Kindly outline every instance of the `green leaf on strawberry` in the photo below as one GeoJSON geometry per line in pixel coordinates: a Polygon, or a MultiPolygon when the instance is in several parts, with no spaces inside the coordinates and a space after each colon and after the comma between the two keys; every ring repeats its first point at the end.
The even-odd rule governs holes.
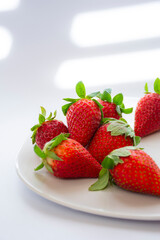
{"type": "Polygon", "coordinates": [[[45,152],[46,156],[52,159],[62,161],[62,159],[57,156],[54,152],[46,150],[45,152]]]}
{"type": "Polygon", "coordinates": [[[100,93],[100,91],[97,95],[98,98],[104,101],[111,102],[112,100],[111,93],[111,89],[106,89],[102,92],[104,93],[100,93]]]}
{"type": "Polygon", "coordinates": [[[37,155],[37,156],[41,158],[42,161],[40,165],[39,165],[33,170],[37,171],[41,169],[45,166],[48,171],[52,173],[53,172],[51,168],[48,164],[46,160],[47,156],[44,151],[42,151],[36,144],[34,147],[34,151],[37,155]]]}
{"type": "Polygon", "coordinates": [[[127,109],[120,107],[122,108],[120,108],[122,113],[129,114],[133,112],[133,108],[127,108],[127,109]]]}
{"type": "MultiPolygon", "coordinates": [[[[158,78],[156,78],[154,82],[154,86],[153,84],[154,88],[154,92],[158,94],[160,94],[160,79],[158,78]]],[[[149,92],[148,85],[149,84],[145,83],[144,90],[145,90],[145,94],[149,94],[152,92],[149,92]]]]}
{"type": "Polygon", "coordinates": [[[132,146],[127,146],[113,151],[107,156],[104,159],[102,163],[102,168],[99,174],[98,180],[88,188],[90,189],[88,190],[93,191],[97,191],[105,189],[108,185],[112,183],[112,178],[109,171],[110,170],[114,169],[114,167],[118,164],[123,164],[123,160],[119,158],[122,157],[127,157],[131,155],[131,152],[128,150],[134,150],[139,149],[139,148],[132,146]]]}
{"type": "Polygon", "coordinates": [[[45,145],[43,150],[41,150],[36,144],[34,147],[34,151],[37,155],[37,156],[41,158],[42,162],[39,166],[35,168],[35,171],[37,171],[44,167],[45,166],[48,171],[52,173],[53,173],[53,171],[50,165],[48,164],[47,159],[48,158],[55,160],[62,161],[64,161],[54,153],[53,149],[60,144],[63,140],[67,140],[67,139],[69,136],[69,134],[65,134],[61,133],[61,134],[57,136],[47,143],[45,145]]]}
{"type": "Polygon", "coordinates": [[[63,100],[73,103],[77,101],[78,100],[80,99],[67,98],[64,98],[63,100]]]}
{"type": "Polygon", "coordinates": [[[123,118],[120,118],[119,120],[112,118],[105,118],[104,124],[105,123],[110,123],[107,128],[108,129],[106,130],[111,132],[111,136],[114,136],[125,135],[125,137],[130,137],[134,140],[133,141],[134,146],[137,146],[140,142],[141,138],[139,136],[135,136],[135,132],[134,131],[130,126],[127,121],[123,118]]]}
{"type": "Polygon", "coordinates": [[[49,114],[48,118],[45,119],[46,122],[46,120],[50,121],[56,118],[57,113],[56,109],[53,115],[53,118],[52,116],[52,112],[50,112],[50,116],[49,114]]]}
{"type": "Polygon", "coordinates": [[[123,162],[119,157],[119,156],[124,157],[126,157],[130,155],[130,151],[128,150],[128,146],[123,148],[117,149],[113,151],[107,156],[104,159],[102,163],[102,166],[105,168],[109,169],[113,169],[115,165],[116,166],[119,163],[123,163],[123,162]]]}
{"type": "Polygon", "coordinates": [[[107,169],[113,169],[114,167],[114,160],[108,156],[106,157],[105,158],[105,162],[103,159],[103,165],[102,166],[107,169]]]}
{"type": "Polygon", "coordinates": [[[34,131],[41,126],[41,124],[38,124],[34,125],[31,129],[31,131],[34,131]]]}
{"type": "Polygon", "coordinates": [[[96,191],[105,189],[109,183],[109,173],[108,169],[102,168],[99,174],[99,177],[97,181],[89,187],[89,190],[92,191],[96,191]]]}
{"type": "Polygon", "coordinates": [[[98,106],[101,112],[101,120],[103,123],[103,113],[102,109],[103,107],[96,99],[92,99],[98,106]]]}
{"type": "Polygon", "coordinates": [[[121,108],[120,105],[117,105],[116,108],[116,110],[119,116],[123,115],[122,114],[121,108]]]}
{"type": "Polygon", "coordinates": [[[107,89],[105,90],[104,90],[102,94],[100,92],[97,96],[97,97],[104,101],[111,102],[112,102],[111,91],[111,89],[107,89]]]}
{"type": "Polygon", "coordinates": [[[49,151],[59,145],[63,140],[67,140],[67,138],[68,138],[70,134],[69,133],[63,134],[65,133],[62,133],[60,134],[47,143],[46,143],[44,147],[44,151],[45,153],[47,149],[49,151]]]}
{"type": "Polygon", "coordinates": [[[46,159],[44,159],[43,162],[44,165],[47,170],[51,173],[53,173],[52,167],[48,164],[46,159]]]}
{"type": "MultiPolygon", "coordinates": [[[[65,117],[69,108],[73,103],[72,101],[71,103],[63,105],[62,107],[62,111],[64,115],[65,117]]],[[[64,98],[64,100],[65,100],[65,99],[64,98]]]]}
{"type": "Polygon", "coordinates": [[[31,128],[31,130],[33,133],[31,137],[33,145],[35,142],[35,141],[37,130],[45,121],[49,121],[53,120],[56,116],[56,112],[55,110],[53,117],[51,112],[50,115],[49,115],[47,119],[46,117],[46,112],[45,108],[41,106],[40,109],[41,107],[41,114],[40,112],[39,117],[38,119],[39,123],[35,125],[31,128]]]}
{"type": "Polygon", "coordinates": [[[44,117],[46,117],[46,112],[45,108],[41,106],[40,109],[41,107],[41,112],[44,117]]]}
{"type": "Polygon", "coordinates": [[[85,98],[86,96],[86,92],[85,87],[82,81],[81,81],[77,83],[76,87],[76,91],[77,95],[81,98],[85,98]]]}
{"type": "MultiPolygon", "coordinates": [[[[91,99],[97,104],[100,109],[101,110],[103,106],[95,99],[92,98],[97,97],[98,93],[99,95],[100,93],[99,91],[91,93],[86,96],[86,90],[83,82],[81,81],[79,81],[76,85],[76,92],[79,98],[74,99],[72,98],[64,98],[62,99],[70,103],[68,103],[62,106],[62,111],[65,116],[66,116],[68,110],[71,105],[75,103],[81,99],[91,99]]],[[[103,114],[102,111],[100,112],[103,114]]],[[[103,115],[102,116],[103,119],[103,115]]]]}
{"type": "Polygon", "coordinates": [[[86,98],[90,99],[97,96],[100,92],[98,91],[99,92],[94,92],[86,96],[86,98]]]}
{"type": "Polygon", "coordinates": [[[123,95],[124,94],[121,93],[117,94],[117,95],[113,97],[113,103],[115,103],[117,105],[121,105],[123,102],[123,95]]]}
{"type": "Polygon", "coordinates": [[[134,146],[136,146],[140,143],[141,139],[141,137],[137,136],[135,136],[134,139],[134,146]]]}
{"type": "Polygon", "coordinates": [[[35,168],[34,171],[37,171],[43,168],[44,167],[44,163],[43,162],[35,168]]]}
{"type": "Polygon", "coordinates": [[[45,117],[41,114],[39,114],[39,122],[41,125],[44,121],[45,123],[45,117]]]}
{"type": "Polygon", "coordinates": [[[149,84],[145,83],[145,88],[144,86],[145,94],[149,94],[150,93],[148,89],[148,85],[149,84]]]}
{"type": "Polygon", "coordinates": [[[160,94],[160,79],[158,78],[157,78],[154,83],[154,91],[159,94],[160,94]]]}
{"type": "Polygon", "coordinates": [[[115,104],[116,108],[116,111],[121,118],[122,114],[122,113],[129,114],[133,112],[133,108],[128,108],[126,109],[124,104],[123,101],[123,94],[121,93],[118,94],[113,97],[113,98],[112,100],[111,93],[111,89],[106,89],[102,92],[104,93],[99,93],[98,92],[97,97],[100,99],[105,102],[111,103],[115,104]]]}
{"type": "Polygon", "coordinates": [[[46,155],[43,150],[41,150],[36,144],[34,147],[34,151],[40,158],[45,159],[46,157],[46,155]]]}
{"type": "Polygon", "coordinates": [[[111,88],[110,88],[103,90],[107,92],[110,94],[111,94],[112,90],[111,88]]]}

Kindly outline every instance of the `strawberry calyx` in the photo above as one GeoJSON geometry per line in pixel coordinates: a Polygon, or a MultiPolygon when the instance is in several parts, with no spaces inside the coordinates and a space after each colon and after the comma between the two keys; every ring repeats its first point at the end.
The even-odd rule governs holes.
{"type": "Polygon", "coordinates": [[[128,114],[132,113],[133,109],[134,108],[125,108],[125,106],[123,102],[123,94],[121,93],[118,94],[113,97],[113,98],[112,100],[111,93],[112,90],[109,88],[110,89],[106,89],[102,92],[104,93],[99,93],[98,92],[97,97],[100,99],[105,102],[112,103],[114,103],[116,106],[116,110],[119,116],[122,116],[122,113],[127,114],[128,114]]]}
{"type": "MultiPolygon", "coordinates": [[[[156,78],[154,82],[154,89],[155,93],[160,94],[160,79],[158,78],[156,78]]],[[[145,93],[145,94],[149,94],[152,92],[149,92],[148,86],[147,82],[144,87],[145,93]]]]}
{"type": "Polygon", "coordinates": [[[36,143],[35,142],[36,134],[39,127],[41,127],[44,122],[53,120],[54,119],[55,119],[57,112],[56,110],[52,115],[52,113],[51,111],[49,115],[46,119],[46,112],[45,108],[41,106],[40,109],[41,107],[41,114],[40,112],[39,117],[38,119],[39,123],[35,125],[31,128],[31,130],[33,133],[31,137],[32,141],[32,144],[36,143]]]}
{"type": "Polygon", "coordinates": [[[98,180],[93,184],[89,187],[90,192],[91,191],[95,191],[102,190],[106,188],[113,183],[113,179],[112,178],[109,170],[115,169],[114,168],[115,166],[119,164],[123,164],[123,160],[121,158],[130,156],[131,154],[130,150],[136,150],[143,149],[133,146],[128,146],[114,150],[108,155],[105,157],[102,163],[102,168],[99,174],[98,180]]]}
{"type": "Polygon", "coordinates": [[[69,135],[69,134],[66,133],[66,134],[61,133],[50,141],[46,143],[42,151],[36,144],[34,147],[34,151],[38,157],[40,157],[42,161],[40,165],[39,165],[33,170],[37,171],[41,169],[45,166],[48,171],[52,173],[53,173],[53,169],[52,168],[48,163],[47,159],[49,158],[54,160],[63,161],[63,160],[56,155],[52,150],[57,146],[63,141],[68,139],[69,135]]]}
{"type": "Polygon", "coordinates": [[[114,118],[104,118],[103,124],[107,124],[110,123],[107,128],[107,132],[108,130],[111,134],[111,136],[114,136],[125,135],[125,139],[127,137],[129,137],[133,139],[133,145],[136,146],[140,143],[141,139],[139,136],[135,136],[135,132],[134,131],[128,123],[124,118],[121,118],[118,120],[114,118]]]}
{"type": "Polygon", "coordinates": [[[70,103],[68,103],[62,106],[62,111],[65,116],[66,116],[68,110],[70,106],[81,99],[89,99],[89,100],[91,99],[97,104],[100,109],[102,117],[103,119],[103,114],[102,110],[103,106],[95,99],[92,98],[96,97],[100,92],[99,91],[91,93],[92,94],[86,95],[86,90],[83,82],[81,81],[79,81],[76,85],[76,92],[79,98],[74,99],[72,98],[64,98],[62,99],[70,103]]]}

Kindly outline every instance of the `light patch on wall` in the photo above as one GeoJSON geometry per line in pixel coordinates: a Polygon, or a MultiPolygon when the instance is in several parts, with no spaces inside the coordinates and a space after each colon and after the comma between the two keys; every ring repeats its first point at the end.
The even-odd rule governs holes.
{"type": "Polygon", "coordinates": [[[101,11],[89,12],[79,14],[73,19],[73,23],[71,29],[71,38],[75,44],[81,47],[90,47],[92,46],[108,44],[124,42],[151,38],[160,37],[160,23],[159,19],[160,7],[160,2],[150,2],[152,3],[147,3],[133,6],[116,8],[101,11]]]}
{"type": "Polygon", "coordinates": [[[0,11],[7,11],[14,10],[19,6],[20,0],[0,0],[0,11]]]}
{"type": "Polygon", "coordinates": [[[2,27],[0,27],[0,60],[6,58],[8,56],[11,49],[12,41],[12,37],[10,33],[6,28],[2,27]]]}
{"type": "Polygon", "coordinates": [[[130,53],[120,54],[107,56],[90,58],[69,60],[62,63],[59,68],[55,78],[55,84],[60,88],[73,88],[77,82],[81,80],[85,82],[85,85],[89,87],[92,86],[97,86],[105,84],[112,84],[133,82],[138,81],[151,79],[155,79],[156,77],[160,77],[160,69],[159,65],[160,53],[160,49],[156,50],[152,50],[130,53]]]}

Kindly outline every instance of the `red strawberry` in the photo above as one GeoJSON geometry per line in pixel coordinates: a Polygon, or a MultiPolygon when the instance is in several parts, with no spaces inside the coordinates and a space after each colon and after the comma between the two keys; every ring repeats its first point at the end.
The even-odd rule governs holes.
{"type": "Polygon", "coordinates": [[[160,79],[157,78],[154,83],[154,89],[155,93],[152,93],[148,92],[148,86],[146,83],[145,87],[145,91],[146,95],[141,98],[138,103],[136,108],[135,115],[135,127],[134,125],[135,133],[138,135],[142,137],[146,136],[152,133],[160,130],[160,79]]]}
{"type": "Polygon", "coordinates": [[[36,145],[35,144],[34,150],[37,155],[42,158],[42,163],[34,170],[38,170],[40,169],[44,166],[52,173],[57,177],[62,178],[93,178],[98,177],[99,171],[101,170],[101,166],[91,155],[81,144],[74,140],[66,137],[67,134],[61,134],[46,144],[43,150],[43,151],[36,145]]]}
{"type": "Polygon", "coordinates": [[[133,109],[134,108],[127,108],[126,110],[123,101],[123,94],[121,93],[117,94],[112,100],[111,93],[111,89],[105,89],[102,95],[100,92],[97,96],[99,98],[99,102],[103,107],[102,111],[103,111],[104,118],[113,118],[120,119],[118,118],[122,117],[122,113],[128,114],[132,113],[133,109]]]}
{"type": "Polygon", "coordinates": [[[39,114],[39,124],[35,125],[31,128],[31,131],[33,131],[32,140],[33,145],[36,141],[36,143],[42,150],[45,144],[45,143],[49,141],[61,133],[68,133],[68,129],[67,128],[62,121],[57,120],[55,119],[56,115],[56,111],[55,110],[53,118],[51,112],[48,118],[44,118],[46,117],[46,111],[42,106],[41,109],[42,114],[39,114]]]}
{"type": "Polygon", "coordinates": [[[80,98],[81,99],[77,99],[65,98],[64,100],[71,102],[67,104],[62,107],[63,112],[66,116],[68,128],[70,135],[71,138],[74,139],[80,143],[84,146],[86,146],[100,125],[102,114],[101,107],[102,109],[102,107],[97,100],[91,98],[97,95],[97,92],[86,96],[86,93],[84,85],[82,82],[78,82],[76,86],[76,90],[77,94],[80,98]]]}
{"type": "Polygon", "coordinates": [[[142,150],[134,147],[123,147],[125,148],[117,149],[112,152],[103,160],[102,164],[103,168],[100,173],[98,181],[91,186],[89,190],[101,190],[107,187],[109,183],[113,182],[120,187],[126,190],[142,193],[160,196],[160,170],[152,158],[142,150]],[[112,181],[110,180],[112,176],[112,181]]]}
{"type": "Polygon", "coordinates": [[[103,160],[105,156],[106,156],[115,149],[120,148],[126,146],[131,146],[139,144],[140,138],[136,136],[135,135],[133,130],[126,121],[122,118],[118,120],[116,119],[109,119],[98,129],[87,148],[87,149],[97,161],[101,163],[103,160]]]}

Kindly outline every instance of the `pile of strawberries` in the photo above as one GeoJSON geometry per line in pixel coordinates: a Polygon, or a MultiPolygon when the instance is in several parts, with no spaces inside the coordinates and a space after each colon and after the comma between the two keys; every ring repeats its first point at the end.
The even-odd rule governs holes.
{"type": "Polygon", "coordinates": [[[160,170],[152,158],[140,148],[136,146],[140,143],[141,138],[160,130],[160,79],[157,78],[154,83],[154,93],[149,93],[147,83],[145,86],[145,95],[139,101],[136,108],[134,130],[131,127],[126,120],[122,118],[122,114],[131,114],[134,108],[125,108],[123,101],[123,95],[120,93],[111,98],[111,89],[105,89],[103,93],[97,92],[87,95],[83,82],[78,82],[76,86],[77,99],[69,98],[64,99],[67,103],[61,108],[66,117],[67,127],[62,121],[56,120],[56,110],[52,117],[52,113],[46,118],[46,110],[42,107],[39,116],[39,123],[35,125],[31,128],[32,132],[32,141],[35,153],[41,158],[41,164],[35,170],[39,170],[45,166],[47,170],[55,176],[61,178],[99,178],[96,182],[88,188],[90,191],[95,191],[104,189],[113,183],[122,188],[134,192],[138,192],[160,196],[160,170]]]}

